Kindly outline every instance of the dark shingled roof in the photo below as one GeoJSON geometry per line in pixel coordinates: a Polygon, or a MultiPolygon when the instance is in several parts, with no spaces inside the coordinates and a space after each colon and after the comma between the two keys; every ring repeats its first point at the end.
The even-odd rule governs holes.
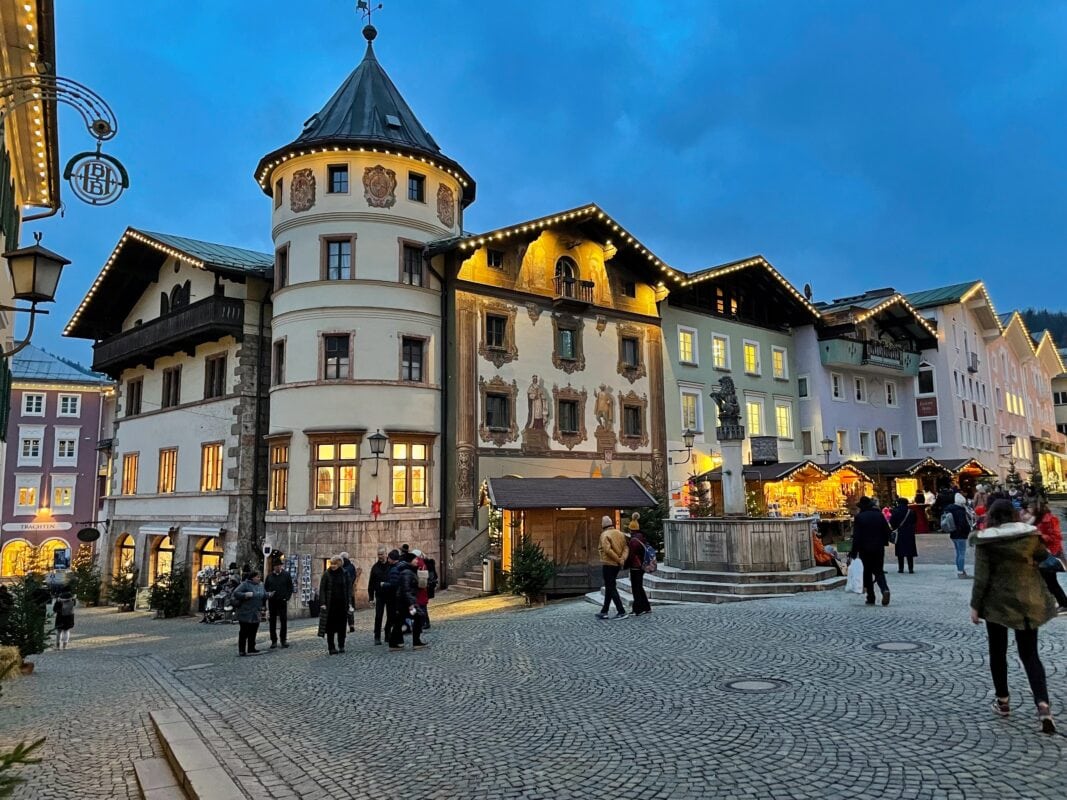
{"type": "Polygon", "coordinates": [[[876,459],[857,461],[846,461],[843,465],[852,466],[856,469],[871,477],[912,475],[924,468],[947,471],[943,464],[929,457],[921,458],[883,459],[876,459]]]}
{"type": "MultiPolygon", "coordinates": [[[[810,460],[798,462],[789,462],[754,465],[743,465],[742,470],[745,481],[754,481],[773,482],[788,479],[796,473],[807,470],[825,478],[829,474],[825,467],[821,466],[810,460]]],[[[722,466],[696,477],[696,481],[722,481],[722,466]]]]}
{"type": "Polygon", "coordinates": [[[601,508],[624,509],[656,506],[656,500],[635,478],[491,478],[487,480],[489,499],[494,507],[512,509],[550,508],[601,508]]]}
{"type": "Polygon", "coordinates": [[[976,459],[966,458],[968,459],[942,459],[940,463],[954,474],[958,473],[967,466],[972,466],[978,469],[985,477],[993,477],[997,475],[996,471],[991,469],[976,459]]]}

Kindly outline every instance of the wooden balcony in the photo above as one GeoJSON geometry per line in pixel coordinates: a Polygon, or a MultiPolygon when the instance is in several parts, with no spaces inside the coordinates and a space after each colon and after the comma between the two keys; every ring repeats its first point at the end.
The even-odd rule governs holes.
{"type": "Polygon", "coordinates": [[[117,379],[123,370],[141,364],[152,366],[157,358],[183,351],[192,355],[197,345],[229,336],[241,339],[244,322],[244,299],[213,296],[170,312],[163,316],[101,341],[94,345],[93,369],[117,379]]]}
{"type": "Polygon", "coordinates": [[[556,276],[554,285],[553,306],[571,308],[577,310],[582,310],[593,304],[593,294],[595,284],[591,281],[581,281],[572,277],[556,276]]]}
{"type": "Polygon", "coordinates": [[[834,367],[859,368],[863,370],[881,374],[915,376],[918,372],[919,354],[908,351],[897,345],[885,342],[837,337],[820,341],[820,356],[823,366],[834,367]]]}

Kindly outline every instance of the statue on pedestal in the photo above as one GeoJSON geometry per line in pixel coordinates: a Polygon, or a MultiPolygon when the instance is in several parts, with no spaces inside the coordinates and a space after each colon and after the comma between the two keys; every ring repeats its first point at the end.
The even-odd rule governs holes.
{"type": "Polygon", "coordinates": [[[710,393],[711,398],[715,401],[719,411],[718,415],[719,423],[716,433],[719,441],[744,439],[744,429],[741,423],[741,411],[733,381],[731,377],[721,377],[718,383],[719,387],[710,393]]]}

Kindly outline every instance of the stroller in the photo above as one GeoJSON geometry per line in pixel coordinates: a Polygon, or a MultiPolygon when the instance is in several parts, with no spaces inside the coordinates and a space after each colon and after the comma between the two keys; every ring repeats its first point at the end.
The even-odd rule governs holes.
{"type": "Polygon", "coordinates": [[[228,572],[216,571],[215,575],[209,577],[209,590],[204,612],[201,623],[237,623],[236,610],[233,600],[233,592],[240,583],[235,576],[228,572]]]}

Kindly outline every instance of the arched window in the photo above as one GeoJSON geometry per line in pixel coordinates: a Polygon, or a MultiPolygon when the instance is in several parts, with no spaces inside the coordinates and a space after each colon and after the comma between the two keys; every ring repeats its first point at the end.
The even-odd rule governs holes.
{"type": "Polygon", "coordinates": [[[114,575],[123,575],[128,574],[135,569],[135,544],[133,538],[128,533],[124,533],[118,540],[115,547],[115,552],[114,575]]]}
{"type": "Polygon", "coordinates": [[[33,556],[33,549],[27,541],[22,539],[16,539],[6,543],[0,553],[0,577],[18,577],[24,575],[33,556]]]}
{"type": "Polygon", "coordinates": [[[150,583],[154,583],[159,576],[172,572],[174,553],[175,548],[171,536],[157,538],[153,549],[150,574],[150,583]]]}
{"type": "Polygon", "coordinates": [[[55,562],[55,553],[58,551],[66,551],[67,557],[66,562],[69,567],[70,561],[70,548],[68,543],[64,540],[58,538],[54,538],[45,541],[40,547],[39,554],[39,558],[40,568],[46,570],[53,570],[55,562]]]}
{"type": "Polygon", "coordinates": [[[171,291],[169,300],[170,304],[170,308],[172,311],[185,306],[189,304],[191,295],[191,282],[187,280],[184,284],[175,285],[171,291]]]}
{"type": "Polygon", "coordinates": [[[170,299],[167,293],[161,291],[160,300],[160,316],[164,316],[170,312],[170,299]]]}
{"type": "Polygon", "coordinates": [[[578,270],[577,265],[571,257],[563,256],[557,260],[555,268],[555,285],[557,295],[567,297],[577,297],[577,288],[578,270]]]}
{"type": "Polygon", "coordinates": [[[198,548],[199,562],[199,569],[222,569],[222,564],[223,552],[221,548],[217,537],[206,537],[202,539],[198,548]]]}

